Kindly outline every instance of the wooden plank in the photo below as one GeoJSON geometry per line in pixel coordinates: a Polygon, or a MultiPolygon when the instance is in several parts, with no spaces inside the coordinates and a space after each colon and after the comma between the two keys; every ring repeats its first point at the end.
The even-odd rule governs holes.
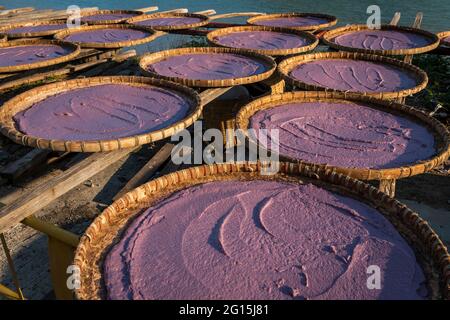
{"type": "Polygon", "coordinates": [[[93,76],[98,75],[110,69],[116,67],[118,63],[119,64],[128,59],[136,56],[137,55],[136,50],[128,50],[113,57],[113,58],[106,62],[99,65],[98,66],[83,73],[84,76],[93,76]]]}
{"type": "Polygon", "coordinates": [[[188,13],[188,9],[186,8],[180,8],[176,9],[173,9],[165,11],[161,11],[158,13],[188,13]]]}
{"type": "Polygon", "coordinates": [[[34,11],[34,8],[32,7],[24,7],[22,8],[17,8],[13,9],[5,10],[0,11],[0,16],[10,15],[15,14],[23,13],[27,12],[34,11]]]}
{"type": "Polygon", "coordinates": [[[216,11],[212,9],[207,9],[209,10],[206,10],[194,12],[196,14],[206,15],[208,16],[216,14],[216,11]]]}
{"type": "Polygon", "coordinates": [[[202,106],[207,104],[218,97],[222,95],[231,89],[233,87],[225,87],[223,88],[219,88],[207,89],[203,91],[200,94],[202,106]]]}
{"type": "MultiPolygon", "coordinates": [[[[184,35],[201,36],[205,36],[211,31],[206,30],[194,29],[181,29],[179,30],[173,30],[167,31],[171,34],[180,34],[184,35]]],[[[209,28],[209,25],[208,26],[209,28]]]]}
{"type": "MultiPolygon", "coordinates": [[[[54,20],[67,19],[69,15],[65,10],[40,10],[27,13],[26,12],[12,17],[0,16],[0,25],[10,24],[14,23],[27,22],[35,20],[54,20]]],[[[87,8],[82,8],[81,11],[82,14],[88,12],[98,10],[98,7],[89,7],[87,8]]]]}
{"type": "Polygon", "coordinates": [[[33,149],[24,156],[19,159],[15,161],[10,163],[0,171],[0,175],[1,175],[8,179],[13,181],[16,180],[34,168],[44,163],[48,156],[52,152],[49,150],[33,149]]]}
{"type": "Polygon", "coordinates": [[[395,13],[389,24],[393,26],[397,26],[400,20],[401,16],[401,12],[395,12],[395,13]]]}
{"type": "Polygon", "coordinates": [[[145,13],[150,12],[156,11],[160,9],[159,8],[158,6],[150,6],[152,7],[148,7],[136,9],[136,11],[140,11],[145,13]]]}
{"type": "MultiPolygon", "coordinates": [[[[418,12],[416,15],[414,22],[412,26],[414,28],[421,28],[421,26],[423,18],[423,14],[422,12],[418,12]]],[[[413,55],[406,55],[404,58],[404,62],[409,64],[412,63],[413,55]]]]}
{"type": "Polygon", "coordinates": [[[150,179],[157,171],[161,166],[164,163],[170,158],[172,150],[175,146],[170,143],[166,143],[134,176],[133,178],[129,180],[127,184],[114,196],[113,200],[116,200],[129,191],[141,185],[150,180],[150,179]]]}
{"type": "Polygon", "coordinates": [[[204,27],[211,28],[225,28],[230,27],[245,26],[249,26],[246,24],[230,23],[214,22],[210,22],[209,24],[204,27]]]}
{"type": "Polygon", "coordinates": [[[266,13],[256,12],[239,12],[235,13],[231,13],[221,14],[210,16],[210,19],[214,20],[219,19],[230,18],[237,17],[250,16],[254,16],[263,15],[266,13]]]}
{"type": "Polygon", "coordinates": [[[118,161],[139,148],[133,148],[104,153],[97,153],[93,154],[67,170],[56,176],[52,179],[28,193],[13,203],[7,205],[0,209],[0,233],[4,232],[21,221],[25,218],[40,210],[59,197],[106,168],[112,164],[118,161]]]}

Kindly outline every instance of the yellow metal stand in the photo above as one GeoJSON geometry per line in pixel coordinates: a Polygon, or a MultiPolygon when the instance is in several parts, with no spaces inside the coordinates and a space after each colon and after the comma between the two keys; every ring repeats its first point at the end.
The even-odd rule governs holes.
{"type": "Polygon", "coordinates": [[[44,233],[48,236],[49,258],[50,269],[52,282],[56,298],[62,300],[69,300],[73,299],[73,291],[67,287],[67,278],[68,280],[67,268],[72,264],[74,256],[74,251],[77,246],[80,238],[76,235],[55,225],[46,222],[39,219],[34,216],[31,216],[24,219],[22,223],[36,230],[44,233]]]}
{"type": "Polygon", "coordinates": [[[16,292],[13,291],[6,287],[2,285],[0,285],[0,293],[4,294],[8,297],[19,300],[24,300],[24,297],[21,290],[20,285],[18,278],[10,252],[5,238],[3,234],[0,234],[0,238],[2,245],[4,251],[6,256],[11,275],[12,275],[13,281],[16,288],[16,292]]]}

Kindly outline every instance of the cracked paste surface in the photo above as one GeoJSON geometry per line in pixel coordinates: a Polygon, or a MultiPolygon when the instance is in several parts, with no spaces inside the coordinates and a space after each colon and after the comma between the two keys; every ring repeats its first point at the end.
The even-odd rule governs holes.
{"type": "Polygon", "coordinates": [[[48,60],[60,57],[70,53],[74,50],[71,48],[50,44],[46,44],[44,45],[21,45],[10,47],[0,48],[0,67],[15,66],[34,63],[48,60]]]}
{"type": "Polygon", "coordinates": [[[361,60],[339,59],[314,60],[300,64],[292,69],[290,73],[291,77],[307,84],[319,86],[341,91],[358,92],[396,92],[402,90],[414,88],[418,85],[417,81],[412,73],[389,64],[361,60]]]}
{"type": "MultiPolygon", "coordinates": [[[[249,128],[257,129],[279,130],[279,154],[296,159],[301,159],[309,162],[334,165],[344,167],[369,168],[392,168],[410,164],[433,157],[436,153],[433,134],[426,127],[404,117],[399,116],[356,103],[310,102],[285,104],[278,107],[258,111],[250,118],[249,128]]],[[[267,143],[261,142],[264,147],[271,146],[272,142],[269,134],[267,143]]]]}
{"type": "Polygon", "coordinates": [[[216,80],[236,78],[246,77],[260,74],[267,71],[267,66],[263,62],[239,54],[223,53],[202,53],[200,54],[184,54],[168,57],[160,61],[148,65],[147,69],[164,76],[203,80],[216,80]]]}
{"type": "Polygon", "coordinates": [[[429,38],[419,34],[405,31],[387,30],[362,30],[344,34],[333,38],[332,41],[340,45],[348,47],[375,50],[393,50],[417,48],[426,46],[431,44],[432,42],[429,38]]]}
{"type": "Polygon", "coordinates": [[[7,34],[28,33],[29,33],[58,30],[66,29],[67,28],[67,24],[61,23],[63,24],[46,24],[30,26],[24,26],[11,29],[7,30],[6,33],[7,34]]]}
{"type": "Polygon", "coordinates": [[[118,84],[106,84],[83,88],[70,90],[66,92],[54,95],[36,103],[29,108],[16,114],[14,118],[18,130],[32,136],[48,139],[75,140],[91,140],[112,139],[146,133],[163,128],[183,119],[189,111],[190,107],[189,100],[179,93],[162,88],[150,86],[137,86],[118,84]]]}
{"type": "Polygon", "coordinates": [[[258,49],[265,49],[269,50],[282,49],[290,49],[302,47],[311,43],[311,41],[298,35],[280,32],[264,31],[240,31],[218,36],[213,39],[220,44],[229,47],[237,48],[258,49]]]}
{"type": "Polygon", "coordinates": [[[283,27],[299,27],[314,26],[330,22],[330,20],[323,18],[311,16],[298,17],[292,16],[290,17],[284,17],[270,18],[258,20],[253,22],[252,24],[264,26],[283,27]]]}
{"type": "Polygon", "coordinates": [[[132,24],[143,26],[177,26],[188,25],[198,23],[203,21],[203,19],[196,17],[177,17],[173,16],[175,17],[169,17],[151,18],[144,20],[135,22],[132,24]]]}
{"type": "Polygon", "coordinates": [[[98,14],[81,17],[81,21],[83,22],[96,21],[113,20],[117,20],[128,19],[134,17],[138,15],[137,13],[117,13],[113,14],[98,14]]]}
{"type": "Polygon", "coordinates": [[[142,213],[128,226],[121,239],[107,255],[103,267],[108,299],[421,299],[426,293],[424,274],[416,261],[413,251],[395,229],[378,211],[359,201],[327,191],[311,184],[305,185],[273,181],[256,180],[211,182],[178,191],[142,213]],[[368,290],[366,269],[371,265],[379,265],[381,273],[381,290],[368,290]]]}
{"type": "Polygon", "coordinates": [[[85,42],[108,43],[136,40],[145,38],[151,35],[152,33],[139,30],[131,29],[107,28],[103,29],[99,29],[82,31],[72,33],[66,36],[63,40],[82,43],[85,42]]]}

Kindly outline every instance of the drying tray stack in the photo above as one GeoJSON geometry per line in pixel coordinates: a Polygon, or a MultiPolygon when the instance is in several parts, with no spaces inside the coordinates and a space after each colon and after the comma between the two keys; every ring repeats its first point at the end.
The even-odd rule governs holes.
{"type": "Polygon", "coordinates": [[[300,184],[311,183],[337,193],[360,200],[375,208],[389,220],[413,249],[417,259],[424,271],[427,281],[427,286],[430,290],[430,298],[435,299],[450,297],[450,257],[446,248],[437,235],[424,219],[401,203],[391,198],[367,184],[324,168],[311,168],[304,164],[280,163],[280,169],[277,175],[260,175],[261,163],[242,163],[240,164],[219,164],[199,166],[175,172],[151,181],[124,195],[103,211],[93,222],[82,237],[75,254],[74,265],[80,268],[81,282],[80,288],[75,291],[76,297],[80,299],[105,299],[106,295],[103,274],[103,263],[106,254],[114,243],[118,241],[123,231],[130,222],[143,208],[147,208],[176,191],[190,186],[213,181],[234,180],[259,180],[286,181],[300,184]]]}
{"type": "Polygon", "coordinates": [[[99,25],[116,24],[125,22],[128,19],[130,19],[130,17],[125,17],[116,19],[94,20],[88,20],[89,16],[102,15],[112,15],[116,14],[120,15],[122,14],[138,16],[143,15],[143,12],[134,10],[98,10],[94,11],[90,11],[85,13],[81,15],[81,20],[84,22],[88,23],[90,25],[99,25]]]}
{"type": "Polygon", "coordinates": [[[276,64],[272,58],[256,53],[242,51],[237,49],[213,47],[195,47],[189,48],[172,49],[143,55],[139,63],[141,71],[144,75],[161,78],[179,83],[187,86],[194,87],[208,88],[219,87],[227,87],[252,83],[255,83],[269,78],[276,69],[276,64]],[[257,60],[264,63],[267,69],[264,72],[246,77],[225,79],[213,79],[209,80],[205,79],[197,79],[174,77],[161,75],[155,72],[148,70],[148,65],[164,60],[170,57],[178,56],[187,54],[234,54],[246,57],[250,59],[257,60]]]}
{"type": "Polygon", "coordinates": [[[140,22],[152,19],[167,18],[194,18],[199,20],[198,22],[178,25],[169,25],[151,26],[151,28],[156,30],[163,31],[168,31],[188,29],[201,27],[206,25],[210,22],[210,18],[204,15],[191,13],[154,13],[152,14],[148,14],[137,16],[127,20],[126,22],[133,25],[139,25],[139,21],[140,22]]]}
{"type": "Polygon", "coordinates": [[[22,40],[16,40],[12,41],[0,42],[0,49],[18,46],[48,45],[54,45],[64,47],[69,49],[71,51],[67,54],[62,56],[49,59],[32,63],[23,64],[10,66],[6,66],[0,67],[0,73],[10,73],[29,70],[46,67],[63,63],[70,61],[75,58],[80,54],[80,47],[77,45],[69,42],[58,40],[30,39],[26,39],[22,40]]]}
{"type": "Polygon", "coordinates": [[[361,60],[384,64],[404,70],[415,77],[417,86],[392,92],[356,92],[348,91],[348,93],[357,93],[366,96],[371,96],[383,99],[396,99],[408,96],[417,93],[426,88],[428,81],[428,76],[423,70],[413,65],[401,61],[397,59],[389,58],[379,55],[372,55],[363,53],[349,52],[345,52],[321,52],[295,56],[284,60],[278,65],[278,70],[286,82],[288,84],[294,87],[314,91],[339,92],[343,92],[343,91],[303,82],[291,76],[290,74],[293,69],[298,66],[312,61],[336,59],[361,60]]]}
{"type": "Polygon", "coordinates": [[[330,27],[336,25],[338,19],[334,16],[318,13],[279,13],[277,14],[267,14],[255,16],[248,19],[247,23],[251,25],[266,25],[262,22],[269,19],[288,18],[293,18],[300,17],[298,18],[309,17],[316,18],[320,19],[327,20],[327,22],[312,24],[304,26],[300,26],[290,27],[289,28],[297,30],[306,31],[313,31],[330,27]]]}
{"type": "Polygon", "coordinates": [[[67,152],[104,152],[133,147],[157,141],[171,136],[193,124],[199,117],[201,113],[200,99],[197,93],[192,89],[170,82],[162,80],[143,77],[123,76],[106,76],[102,77],[93,77],[57,82],[35,88],[18,95],[5,103],[0,111],[0,132],[7,137],[16,143],[36,148],[67,152]],[[146,133],[127,137],[105,140],[89,140],[85,141],[63,140],[51,140],[35,137],[22,133],[17,129],[13,118],[15,114],[26,109],[49,96],[76,89],[95,86],[104,84],[128,84],[138,86],[153,86],[160,87],[183,94],[190,101],[190,109],[186,116],[181,120],[174,123],[167,127],[146,133]]]}
{"type": "Polygon", "coordinates": [[[11,24],[6,26],[0,27],[0,34],[4,35],[11,39],[20,38],[27,38],[42,37],[51,36],[61,31],[61,30],[65,29],[66,25],[66,20],[50,20],[48,21],[38,21],[32,22],[11,24]],[[30,27],[41,26],[44,25],[64,25],[64,27],[59,29],[47,30],[40,31],[20,32],[9,32],[9,31],[17,28],[26,27],[30,27]]]}
{"type": "Polygon", "coordinates": [[[319,41],[315,36],[310,33],[298,30],[287,28],[282,28],[262,26],[240,26],[236,27],[224,28],[212,31],[207,34],[207,38],[209,42],[215,45],[223,47],[227,47],[216,40],[217,37],[222,36],[233,33],[246,32],[250,32],[254,31],[257,32],[264,31],[281,33],[294,35],[308,40],[308,44],[300,47],[295,48],[283,49],[261,49],[239,48],[235,48],[244,51],[253,52],[267,55],[272,56],[281,56],[298,54],[314,50],[314,48],[318,45],[319,41]]]}
{"type": "Polygon", "coordinates": [[[248,133],[250,119],[256,112],[286,104],[300,102],[351,102],[362,103],[370,107],[411,119],[417,122],[423,123],[433,134],[435,138],[436,155],[429,159],[396,168],[377,169],[369,168],[354,168],[334,166],[326,164],[309,163],[300,159],[295,159],[285,155],[280,155],[280,160],[285,161],[299,163],[311,168],[323,170],[329,170],[346,175],[359,180],[374,180],[395,179],[404,178],[427,172],[441,164],[450,156],[450,133],[444,125],[437,120],[429,116],[424,112],[414,108],[392,101],[383,100],[352,94],[336,93],[306,91],[308,92],[288,92],[277,95],[269,95],[253,101],[242,108],[238,113],[236,120],[237,129],[241,129],[250,143],[254,144],[258,144],[248,133]]]}
{"type": "Polygon", "coordinates": [[[163,34],[146,27],[142,27],[134,25],[122,24],[110,24],[108,25],[102,25],[84,26],[77,28],[67,29],[54,35],[55,39],[63,40],[70,35],[81,32],[86,32],[104,29],[136,30],[137,30],[150,34],[143,38],[132,40],[121,41],[115,42],[73,42],[79,44],[83,48],[110,49],[115,49],[125,47],[138,45],[146,43],[154,40],[163,34]]]}
{"type": "Polygon", "coordinates": [[[439,46],[439,38],[434,34],[421,29],[388,25],[383,25],[378,29],[372,30],[366,25],[349,25],[328,31],[323,35],[322,39],[325,44],[337,50],[357,52],[370,54],[389,55],[411,55],[424,53],[433,50],[439,46]],[[420,46],[412,48],[402,49],[382,50],[358,48],[350,46],[343,46],[332,40],[339,36],[368,30],[375,32],[382,31],[390,31],[403,32],[420,36],[427,39],[429,43],[428,45],[420,46]]]}

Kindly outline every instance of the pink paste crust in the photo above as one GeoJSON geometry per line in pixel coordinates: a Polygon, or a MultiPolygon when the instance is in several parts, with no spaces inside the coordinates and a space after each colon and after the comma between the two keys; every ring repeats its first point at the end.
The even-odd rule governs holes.
{"type": "Polygon", "coordinates": [[[313,300],[330,299],[422,299],[427,292],[424,282],[425,278],[412,250],[396,230],[378,211],[359,201],[326,190],[310,184],[304,185],[272,181],[227,181],[206,183],[179,191],[144,211],[128,226],[121,239],[107,255],[103,266],[107,297],[113,299],[307,299],[313,300]],[[367,268],[372,265],[380,266],[381,290],[370,290],[367,286],[367,268]]]}
{"type": "Polygon", "coordinates": [[[311,43],[309,40],[298,35],[286,33],[266,31],[240,31],[218,36],[214,39],[220,44],[228,47],[250,49],[263,49],[267,50],[286,49],[291,49],[303,47],[311,43]]]}
{"type": "Polygon", "coordinates": [[[155,27],[162,26],[179,26],[193,24],[198,23],[203,21],[202,19],[195,17],[161,17],[159,18],[150,18],[146,20],[136,21],[138,22],[132,23],[134,24],[142,26],[157,26],[155,27]]]}
{"type": "Polygon", "coordinates": [[[290,74],[293,78],[310,85],[314,85],[341,91],[356,92],[367,92],[371,93],[380,92],[395,92],[416,87],[418,83],[413,74],[408,71],[389,64],[361,60],[339,59],[322,59],[320,60],[313,60],[299,65],[292,69],[290,74]]]}
{"type": "Polygon", "coordinates": [[[260,61],[238,54],[224,53],[206,53],[204,54],[184,54],[168,57],[163,60],[154,63],[147,66],[148,70],[164,76],[194,79],[214,80],[246,77],[259,74],[267,71],[267,66],[260,61]]]}
{"type": "Polygon", "coordinates": [[[389,30],[363,30],[344,34],[336,37],[331,41],[343,46],[355,48],[377,50],[393,50],[419,48],[432,44],[429,38],[416,33],[403,31],[389,30]]]}
{"type": "Polygon", "coordinates": [[[111,43],[136,40],[145,38],[151,35],[151,33],[139,30],[130,29],[106,28],[104,29],[100,29],[81,31],[72,33],[66,36],[64,40],[68,41],[81,43],[85,42],[106,43],[111,43]]]}
{"type": "Polygon", "coordinates": [[[14,120],[19,131],[32,136],[47,139],[76,140],[97,140],[121,138],[151,132],[168,126],[183,119],[191,107],[189,101],[179,93],[162,88],[150,86],[141,87],[123,84],[107,84],[71,90],[51,96],[33,105],[29,108],[15,115],[14,120]]]}
{"type": "Polygon", "coordinates": [[[69,54],[71,51],[71,49],[64,47],[56,45],[48,44],[43,45],[22,45],[10,47],[0,48],[0,67],[15,66],[34,63],[40,62],[60,57],[69,54]]]}
{"type": "MultiPolygon", "coordinates": [[[[410,164],[433,157],[436,153],[433,134],[426,127],[406,118],[355,103],[336,103],[322,102],[288,104],[256,112],[250,119],[250,128],[257,129],[279,130],[279,154],[292,158],[320,164],[326,164],[344,167],[365,168],[392,168],[410,164]]],[[[268,144],[261,142],[266,147],[273,143],[269,135],[268,144]]]]}
{"type": "Polygon", "coordinates": [[[297,17],[293,16],[291,17],[283,17],[263,19],[253,22],[253,24],[264,26],[283,27],[300,27],[313,26],[331,22],[327,19],[318,17],[311,16],[297,17]]]}

